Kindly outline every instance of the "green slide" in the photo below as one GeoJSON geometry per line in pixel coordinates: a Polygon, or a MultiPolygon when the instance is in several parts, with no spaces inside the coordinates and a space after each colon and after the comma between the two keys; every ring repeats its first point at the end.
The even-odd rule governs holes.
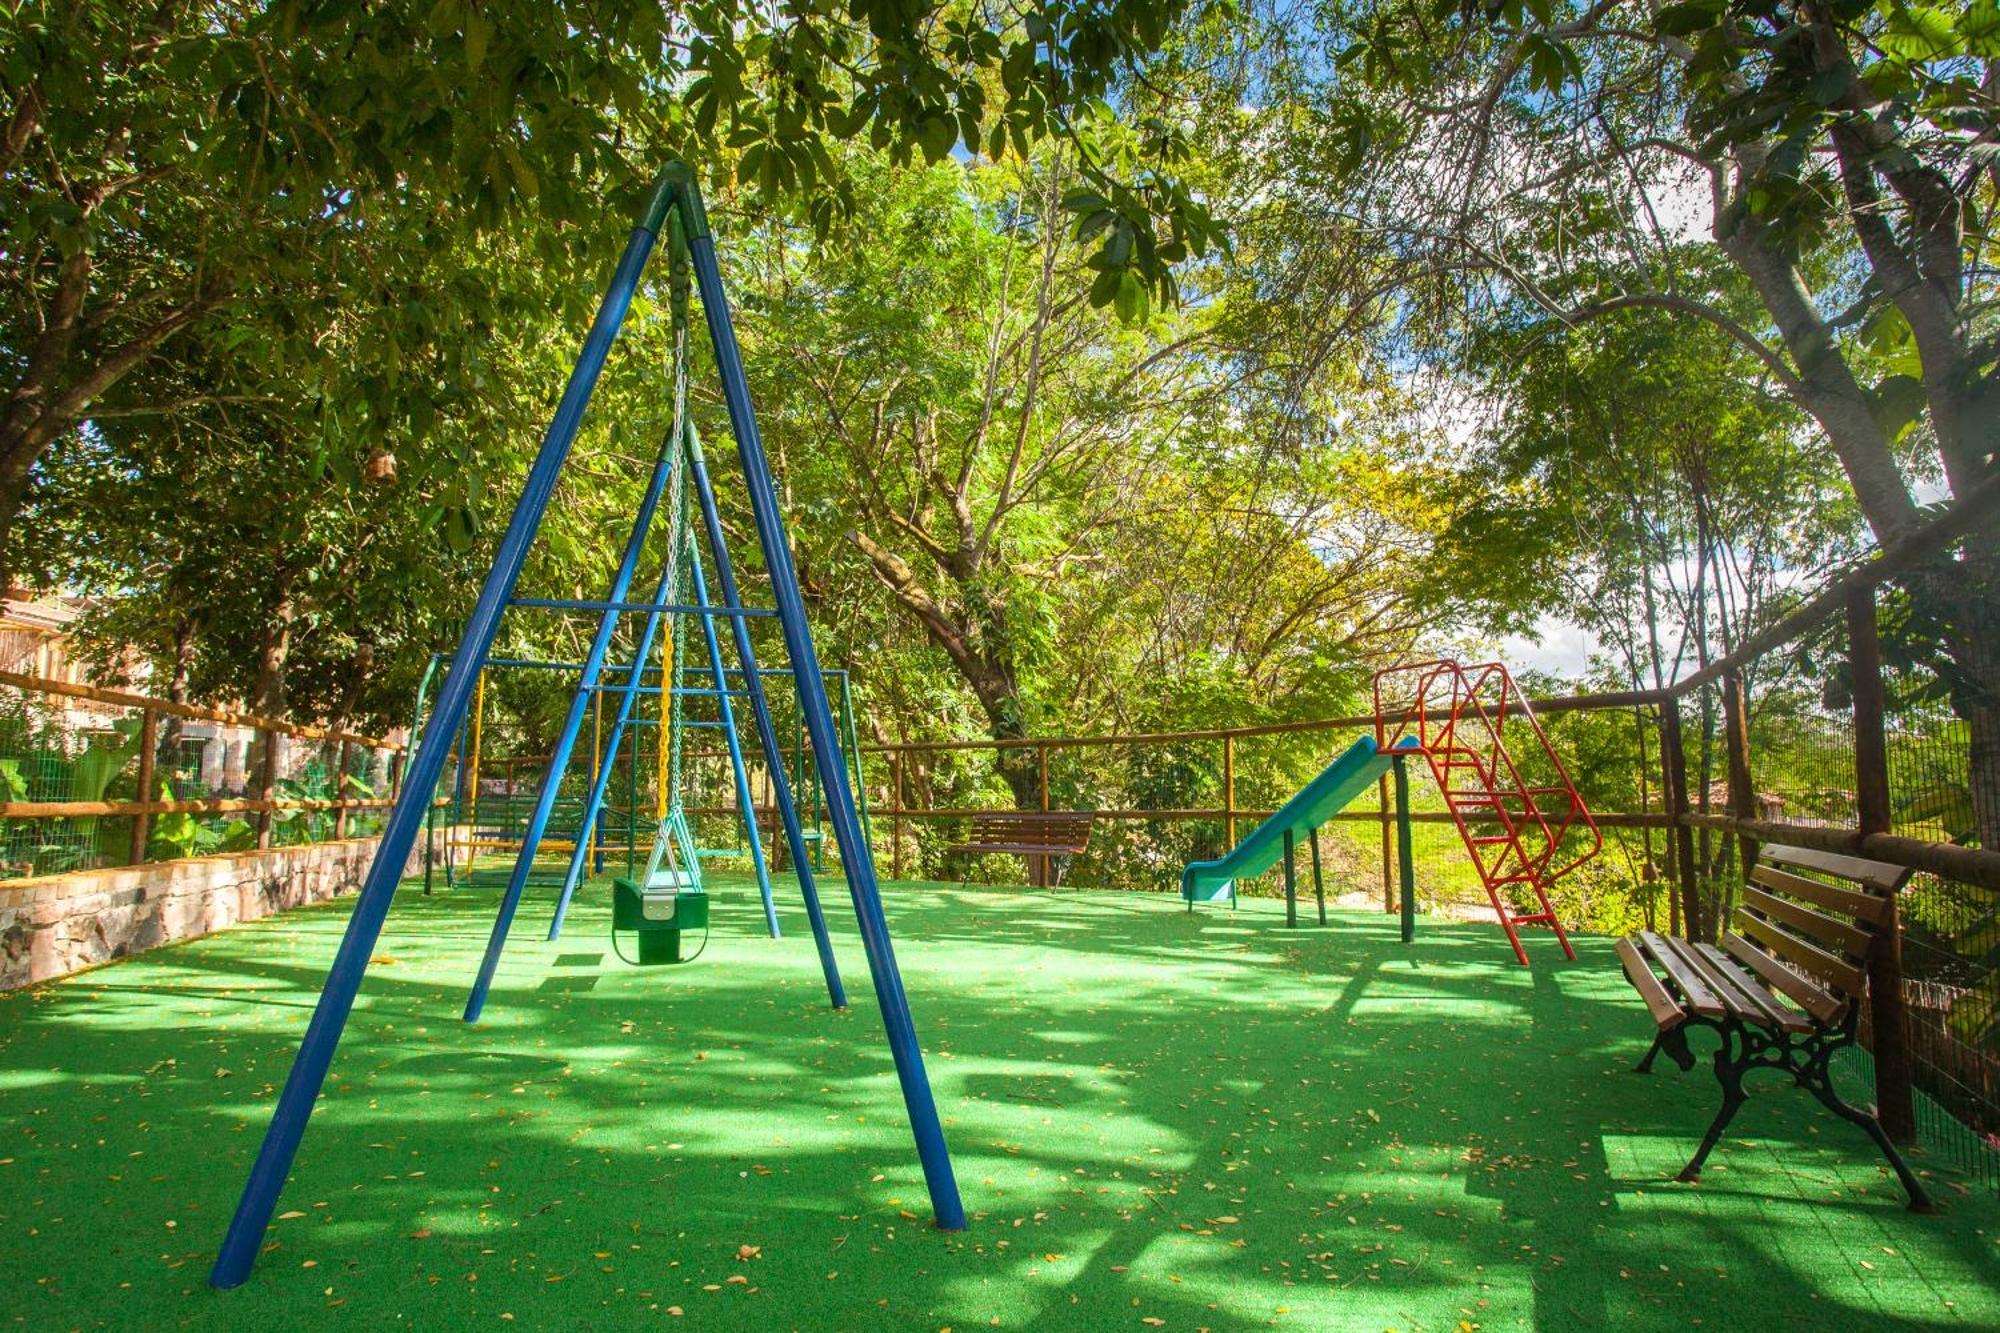
{"type": "MultiPolygon", "coordinates": [[[[1188,902],[1235,901],[1235,879],[1256,876],[1278,863],[1284,852],[1285,834],[1291,833],[1295,844],[1303,842],[1311,832],[1377,782],[1393,763],[1390,754],[1379,752],[1373,736],[1363,736],[1227,854],[1217,860],[1192,862],[1183,869],[1180,892],[1188,902]]],[[[1415,747],[1415,738],[1408,738],[1404,745],[1415,747]]]]}

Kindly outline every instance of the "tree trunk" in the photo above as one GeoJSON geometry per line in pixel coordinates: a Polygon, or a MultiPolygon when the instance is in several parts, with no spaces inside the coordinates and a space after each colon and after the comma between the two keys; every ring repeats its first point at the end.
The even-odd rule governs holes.
{"type": "MultiPolygon", "coordinates": [[[[1025,739],[1028,735],[1012,635],[1004,603],[980,586],[976,574],[953,573],[961,591],[963,609],[947,608],[927,591],[907,562],[861,531],[849,530],[848,540],[866,555],[878,577],[921,624],[932,641],[943,649],[979,702],[987,718],[989,738],[1001,741],[1025,739]]],[[[1011,791],[1017,810],[1039,810],[1039,768],[1032,748],[1010,746],[996,752],[996,769],[1011,791]]]]}
{"type": "MultiPolygon", "coordinates": [[[[171,702],[184,704],[188,701],[189,687],[197,642],[197,623],[192,618],[184,619],[176,626],[172,660],[164,696],[171,702]]],[[[184,729],[184,719],[174,713],[164,713],[159,727],[158,743],[155,752],[155,771],[170,780],[178,770],[179,749],[184,729]]]]}
{"type": "Polygon", "coordinates": [[[1936,571],[1910,579],[1911,596],[1935,599],[1947,625],[1944,645],[1956,670],[1949,681],[1954,710],[1968,723],[1969,743],[1967,775],[1973,820],[1972,837],[1986,850],[2000,849],[2000,520],[1993,520],[1974,532],[1966,541],[1966,559],[1941,561],[1936,571]]]}
{"type": "MultiPolygon", "coordinates": [[[[250,707],[252,712],[264,717],[283,719],[287,706],[285,670],[292,627],[296,616],[296,606],[288,576],[280,585],[260,647],[257,675],[250,707]]],[[[282,738],[273,733],[260,731],[255,753],[257,761],[250,766],[250,780],[254,783],[275,779],[283,762],[282,738]]]]}

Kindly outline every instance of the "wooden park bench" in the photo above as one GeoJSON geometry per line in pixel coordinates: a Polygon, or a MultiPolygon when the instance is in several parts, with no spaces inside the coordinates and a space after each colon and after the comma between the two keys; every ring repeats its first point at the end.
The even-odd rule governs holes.
{"type": "Polygon", "coordinates": [[[996,811],[974,815],[966,842],[947,848],[947,853],[968,855],[1013,854],[1025,857],[1033,885],[1046,886],[1051,883],[1051,858],[1060,855],[1077,855],[1087,850],[1093,822],[1089,813],[996,811]]]}
{"type": "Polygon", "coordinates": [[[1871,953],[1884,944],[1894,898],[1910,871],[1898,866],[1814,850],[1766,843],[1721,946],[1689,943],[1646,930],[1617,942],[1626,977],[1646,1003],[1659,1030],[1638,1071],[1647,1073],[1662,1050],[1685,1072],[1695,1064],[1686,1033],[1693,1027],[1710,1027],[1721,1039],[1713,1064],[1724,1095],[1721,1108],[1678,1180],[1693,1181],[1745,1099],[1744,1075],[1762,1067],[1784,1072],[1837,1115],[1865,1129],[1888,1159],[1916,1211],[1932,1212],[1930,1198],[1874,1115],[1839,1098],[1830,1082],[1830,1061],[1838,1050],[1854,1042],[1871,953]]]}

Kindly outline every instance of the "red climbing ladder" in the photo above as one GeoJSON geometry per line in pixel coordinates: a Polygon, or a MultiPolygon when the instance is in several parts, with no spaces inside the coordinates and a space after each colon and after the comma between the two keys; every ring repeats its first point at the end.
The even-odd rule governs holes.
{"type": "Polygon", "coordinates": [[[1602,850],[1602,834],[1535,716],[1502,663],[1464,665],[1448,659],[1387,668],[1375,675],[1374,684],[1378,748],[1386,753],[1414,739],[1422,753],[1520,963],[1529,964],[1517,928],[1526,924],[1551,927],[1568,958],[1576,957],[1548,897],[1551,886],[1602,850]],[[1510,734],[1535,774],[1533,783],[1524,774],[1508,744],[1510,734]]]}

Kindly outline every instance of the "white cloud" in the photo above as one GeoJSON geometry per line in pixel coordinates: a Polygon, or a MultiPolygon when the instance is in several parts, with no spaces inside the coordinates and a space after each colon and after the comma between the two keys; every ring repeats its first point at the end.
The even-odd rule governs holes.
{"type": "Polygon", "coordinates": [[[1590,655],[1597,646],[1597,641],[1588,629],[1560,617],[1543,616],[1531,635],[1507,635],[1498,644],[1498,657],[1512,671],[1533,670],[1573,677],[1582,677],[1588,669],[1590,655]]]}

